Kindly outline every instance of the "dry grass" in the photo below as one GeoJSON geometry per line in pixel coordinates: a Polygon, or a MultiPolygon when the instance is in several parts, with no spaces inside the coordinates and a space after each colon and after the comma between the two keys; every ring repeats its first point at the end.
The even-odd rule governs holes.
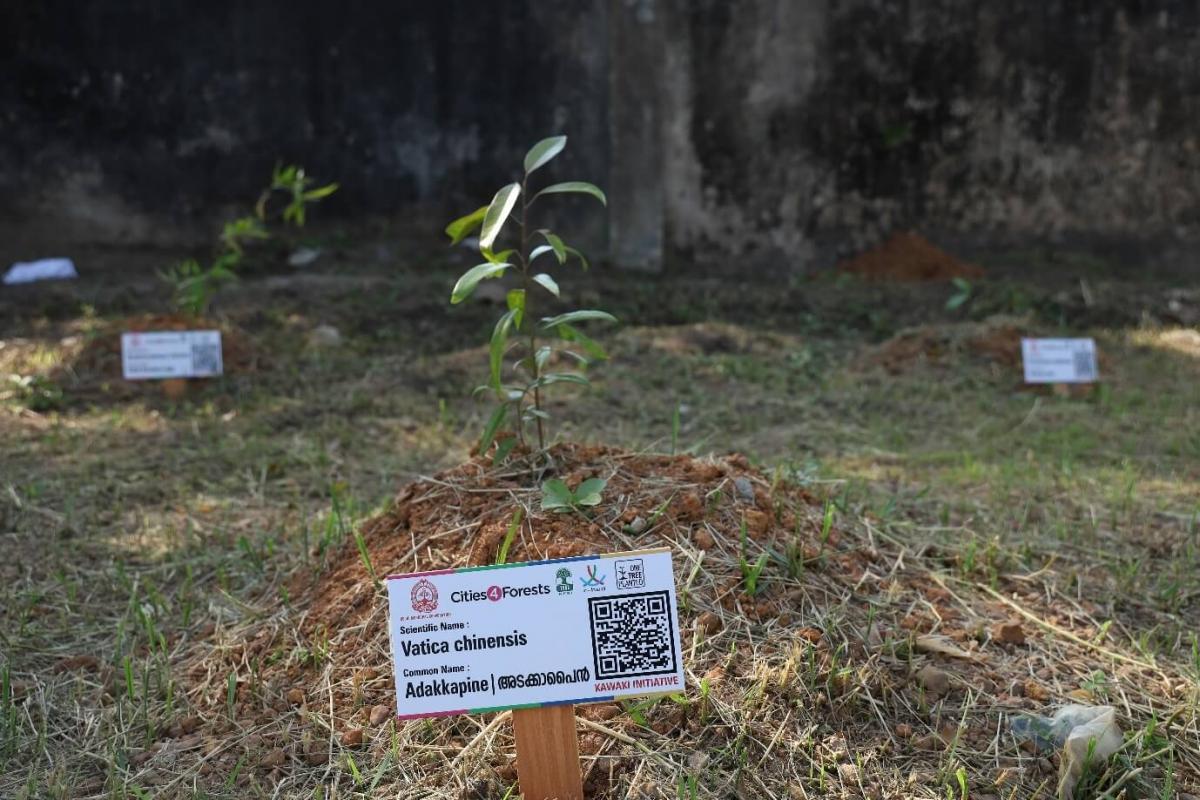
{"type": "MultiPolygon", "coordinates": [[[[502,797],[513,790],[512,740],[505,715],[411,723],[370,722],[375,705],[393,705],[383,614],[351,534],[363,520],[375,570],[494,559],[497,534],[518,504],[529,513],[512,558],[564,555],[572,548],[672,546],[682,599],[689,688],[679,699],[582,709],[578,728],[592,796],[652,798],[961,797],[960,773],[971,797],[1053,797],[1058,775],[1053,755],[1026,751],[1010,732],[1011,719],[1069,702],[1112,703],[1126,732],[1126,749],[1086,778],[1080,797],[1167,797],[1200,793],[1200,656],[1194,639],[1200,610],[1196,493],[1200,419],[1188,394],[1200,369],[1181,334],[1097,332],[1111,361],[1103,391],[1085,401],[1014,394],[1012,377],[992,364],[955,360],[889,376],[857,367],[869,344],[856,331],[765,332],[729,325],[634,329],[613,337],[614,364],[597,372],[595,391],[555,410],[564,427],[630,449],[571,451],[571,480],[596,472],[613,480],[596,517],[572,535],[537,514],[537,490],[465,460],[482,412],[463,400],[475,363],[420,350],[413,332],[396,341],[354,337],[341,351],[314,349],[296,334],[306,323],[280,311],[281,321],[253,333],[273,364],[252,381],[231,377],[178,404],[150,396],[87,406],[67,395],[35,411],[28,387],[9,388],[0,412],[0,534],[10,555],[0,567],[0,797],[502,797]],[[431,514],[416,525],[386,525],[397,487],[420,475],[403,502],[431,514]],[[741,450],[772,466],[760,470],[737,458],[664,458],[673,440],[697,452],[741,450]],[[758,594],[748,595],[742,562],[769,553],[758,594]],[[629,513],[647,518],[666,505],[647,533],[626,533],[629,513]],[[1025,644],[1000,640],[1001,625],[1019,625],[1025,644]],[[349,610],[331,626],[329,607],[349,610]]],[[[50,376],[78,347],[87,319],[8,338],[0,352],[4,370],[50,376]]]]}

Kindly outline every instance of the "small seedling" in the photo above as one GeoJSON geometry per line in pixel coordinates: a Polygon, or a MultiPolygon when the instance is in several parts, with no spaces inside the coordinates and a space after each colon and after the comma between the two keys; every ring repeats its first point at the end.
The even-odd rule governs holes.
{"type": "Polygon", "coordinates": [[[623,703],[623,707],[626,712],[635,723],[642,727],[648,727],[649,725],[646,713],[652,709],[661,699],[661,697],[653,697],[642,700],[623,703]]]}
{"type": "Polygon", "coordinates": [[[681,423],[681,412],[682,404],[677,404],[672,416],[671,439],[671,455],[676,455],[678,451],[678,446],[681,423]]]}
{"type": "Polygon", "coordinates": [[[268,213],[268,206],[272,198],[279,192],[287,196],[288,202],[281,215],[284,222],[290,222],[299,227],[303,227],[306,220],[307,205],[325,198],[337,191],[339,184],[333,183],[315,188],[309,188],[315,180],[308,176],[302,167],[295,165],[277,165],[273,173],[271,183],[262,193],[256,205],[256,212],[259,220],[266,221],[268,213]]]}
{"type": "Polygon", "coordinates": [[[355,785],[356,786],[362,786],[364,779],[351,753],[346,753],[345,756],[346,760],[346,764],[350,772],[355,785]]]}
{"type": "Polygon", "coordinates": [[[492,392],[498,403],[481,436],[477,450],[485,454],[506,422],[513,423],[518,438],[524,443],[526,425],[535,425],[539,453],[546,448],[545,421],[550,418],[542,403],[542,390],[558,383],[589,384],[582,370],[592,361],[606,358],[605,350],[574,326],[587,321],[616,321],[612,315],[600,310],[584,309],[542,318],[535,323],[533,316],[535,286],[557,299],[561,296],[558,282],[548,272],[534,272],[534,261],[542,256],[552,256],[560,267],[572,256],[587,270],[587,259],[548,228],[534,229],[528,215],[535,202],[546,195],[572,193],[588,195],[606,204],[605,194],[595,185],[577,180],[549,185],[530,196],[530,175],[556,157],[566,147],[566,136],[555,136],[541,140],[529,150],[524,160],[524,177],[499,189],[490,203],[450,223],[445,230],[454,246],[479,229],[478,248],[485,261],[464,272],[453,288],[449,302],[456,305],[470,297],[482,280],[499,278],[511,270],[520,276],[520,287],[507,291],[507,309],[495,324],[489,347],[490,379],[477,392],[492,392]],[[576,361],[581,371],[553,372],[547,369],[556,353],[576,361]],[[507,222],[514,217],[518,228],[512,248],[500,250],[496,247],[507,222]],[[523,374],[514,381],[506,380],[505,359],[514,348],[524,350],[513,366],[523,374]],[[553,335],[569,346],[539,345],[539,335],[553,335]],[[531,248],[535,237],[544,243],[531,248]]]}
{"type": "Polygon", "coordinates": [[[747,594],[754,597],[758,591],[758,585],[761,574],[768,560],[768,553],[762,552],[754,565],[749,565],[743,558],[742,563],[743,578],[747,594]]]}
{"type": "Polygon", "coordinates": [[[2,750],[6,760],[16,752],[18,744],[18,714],[14,699],[10,667],[6,664],[0,670],[0,723],[3,727],[4,741],[2,750]]]}
{"type": "Polygon", "coordinates": [[[363,536],[359,530],[354,531],[355,542],[362,562],[377,589],[381,585],[374,568],[363,536]]]}
{"type": "Polygon", "coordinates": [[[236,272],[250,243],[266,241],[276,235],[268,225],[268,202],[275,193],[283,192],[290,198],[280,217],[283,223],[301,227],[305,224],[307,205],[327,197],[337,190],[338,184],[329,184],[318,188],[308,189],[312,181],[299,166],[276,166],[270,185],[263,192],[256,205],[256,215],[240,217],[225,223],[218,238],[218,254],[207,268],[193,258],[159,272],[159,277],[172,287],[173,303],[179,312],[196,317],[205,316],[218,289],[236,280],[236,272]]]}
{"type": "Polygon", "coordinates": [[[701,725],[706,724],[710,709],[710,699],[711,685],[708,677],[703,677],[700,682],[699,687],[700,692],[699,711],[699,717],[701,725]]]}
{"type": "Polygon", "coordinates": [[[826,501],[824,508],[821,533],[820,534],[820,554],[823,554],[832,532],[832,528],[834,520],[835,504],[826,501]]]}
{"type": "Polygon", "coordinates": [[[542,494],[541,509],[558,512],[564,512],[596,506],[601,502],[603,491],[606,485],[606,480],[598,478],[591,478],[582,482],[573,493],[561,479],[549,479],[542,484],[542,494]]]}
{"type": "Polygon", "coordinates": [[[961,767],[954,771],[954,778],[959,784],[959,800],[966,800],[971,794],[967,789],[967,770],[961,767]]]}
{"type": "Polygon", "coordinates": [[[759,581],[761,575],[769,557],[769,553],[765,551],[761,553],[756,561],[752,563],[747,558],[748,535],[747,524],[743,518],[741,525],[741,546],[739,556],[739,563],[746,592],[751,598],[757,594],[759,581]]]}
{"type": "Polygon", "coordinates": [[[268,239],[270,235],[261,220],[253,216],[248,216],[236,219],[226,223],[223,228],[220,237],[221,244],[230,252],[241,256],[244,252],[245,244],[252,241],[260,241],[268,239]]]}
{"type": "Polygon", "coordinates": [[[125,656],[123,660],[123,672],[127,696],[131,704],[135,702],[135,694],[133,670],[131,657],[125,656]]]}
{"type": "Polygon", "coordinates": [[[159,277],[172,287],[172,299],[177,309],[182,313],[197,317],[206,314],[217,291],[223,286],[236,280],[236,274],[232,271],[240,259],[236,253],[227,253],[217,258],[208,268],[202,267],[198,261],[191,259],[159,272],[159,277]]]}
{"type": "Polygon", "coordinates": [[[240,773],[244,766],[248,756],[244,753],[235,764],[234,768],[227,777],[223,785],[225,789],[232,789],[235,784],[240,773]]]}
{"type": "Polygon", "coordinates": [[[972,284],[967,280],[963,278],[953,278],[952,283],[956,291],[947,301],[945,306],[946,310],[956,310],[968,302],[972,296],[973,288],[972,284]]]}
{"type": "Polygon", "coordinates": [[[506,563],[511,545],[520,526],[523,514],[523,509],[519,506],[514,512],[507,529],[505,537],[498,552],[496,560],[496,565],[502,565],[506,563]]]}

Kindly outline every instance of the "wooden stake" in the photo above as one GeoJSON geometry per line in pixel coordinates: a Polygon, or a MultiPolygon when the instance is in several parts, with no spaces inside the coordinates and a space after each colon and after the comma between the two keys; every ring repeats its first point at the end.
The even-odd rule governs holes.
{"type": "Polygon", "coordinates": [[[582,779],[575,726],[575,713],[573,704],[529,709],[517,709],[512,712],[520,789],[525,800],[583,800],[582,779]]]}

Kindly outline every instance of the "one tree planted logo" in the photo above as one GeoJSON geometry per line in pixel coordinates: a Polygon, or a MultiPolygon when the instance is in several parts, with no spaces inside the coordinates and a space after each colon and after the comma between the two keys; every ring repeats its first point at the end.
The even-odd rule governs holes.
{"type": "Polygon", "coordinates": [[[426,579],[420,579],[413,587],[410,594],[411,605],[413,610],[419,613],[431,613],[438,608],[438,593],[433,583],[426,579]]]}

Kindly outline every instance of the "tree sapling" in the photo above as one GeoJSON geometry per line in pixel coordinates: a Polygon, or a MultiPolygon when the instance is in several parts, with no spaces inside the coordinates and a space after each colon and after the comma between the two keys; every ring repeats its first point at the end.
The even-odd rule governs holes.
{"type": "Polygon", "coordinates": [[[511,420],[521,442],[526,442],[526,425],[534,425],[538,454],[546,451],[545,421],[550,418],[543,405],[543,389],[558,383],[589,384],[582,371],[591,361],[606,358],[605,350],[575,327],[578,323],[595,320],[616,321],[610,313],[592,309],[577,310],[533,320],[534,290],[560,297],[559,283],[547,272],[535,270],[534,261],[545,256],[542,263],[556,263],[561,266],[574,257],[586,271],[589,261],[550,229],[533,227],[529,214],[539,197],[570,192],[588,195],[606,204],[605,194],[590,182],[572,181],[552,184],[530,195],[531,175],[564,150],[567,137],[554,136],[539,141],[525,154],[523,179],[500,188],[490,203],[450,223],[445,230],[454,245],[479,229],[478,249],[485,261],[464,272],[452,290],[452,305],[468,299],[482,280],[499,278],[511,270],[520,276],[520,286],[507,292],[506,309],[495,325],[489,347],[490,382],[476,391],[491,391],[498,403],[483,431],[478,448],[481,454],[488,450],[507,421],[511,420]],[[555,353],[577,361],[580,371],[548,371],[555,353]],[[509,227],[513,248],[496,249],[507,222],[515,217],[516,231],[509,227]],[[510,374],[505,373],[505,358],[513,351],[521,351],[510,374]],[[552,336],[572,347],[539,344],[539,335],[552,336]]]}

